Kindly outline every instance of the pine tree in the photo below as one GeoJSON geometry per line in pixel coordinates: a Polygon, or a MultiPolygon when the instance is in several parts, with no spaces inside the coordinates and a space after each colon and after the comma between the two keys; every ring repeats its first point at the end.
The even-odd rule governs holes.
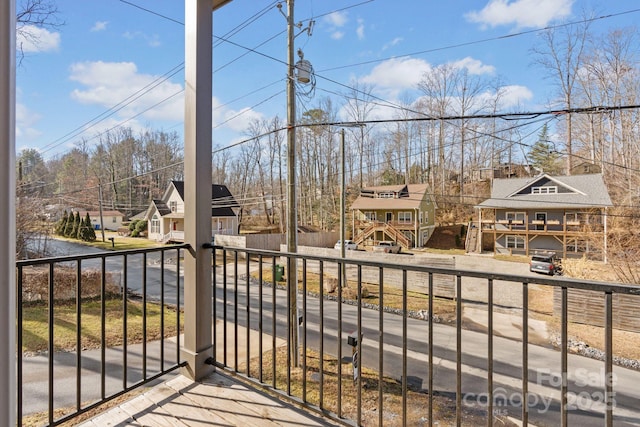
{"type": "Polygon", "coordinates": [[[58,235],[64,235],[64,231],[68,220],[68,214],[66,210],[65,210],[62,217],[57,223],[55,229],[55,233],[58,235]]]}
{"type": "Polygon", "coordinates": [[[91,223],[90,217],[89,216],[87,212],[87,216],[85,221],[87,225],[87,241],[92,242],[96,240],[96,236],[95,231],[91,223]]]}
{"type": "Polygon", "coordinates": [[[530,165],[542,173],[546,173],[552,175],[557,175],[562,173],[562,164],[559,153],[555,151],[555,147],[548,141],[548,129],[545,123],[538,136],[538,140],[531,148],[528,155],[530,165]]]}
{"type": "Polygon", "coordinates": [[[79,240],[86,241],[86,222],[84,217],[81,217],[80,222],[80,224],[77,233],[77,237],[79,240]]]}
{"type": "Polygon", "coordinates": [[[91,224],[91,220],[88,211],[82,223],[82,227],[81,229],[80,238],[84,241],[95,241],[96,238],[95,233],[91,224]]]}
{"type": "Polygon", "coordinates": [[[73,227],[72,229],[69,237],[78,239],[78,231],[80,228],[80,222],[81,222],[79,213],[77,210],[73,221],[73,227]]]}
{"type": "Polygon", "coordinates": [[[74,215],[71,211],[66,222],[63,234],[66,237],[71,237],[72,235],[73,226],[74,222],[74,215]]]}

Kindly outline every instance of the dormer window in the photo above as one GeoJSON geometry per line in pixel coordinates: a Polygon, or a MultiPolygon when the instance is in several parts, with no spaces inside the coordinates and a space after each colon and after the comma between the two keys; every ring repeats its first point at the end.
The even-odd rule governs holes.
{"type": "Polygon", "coordinates": [[[532,187],[531,190],[531,194],[557,194],[558,192],[558,187],[556,186],[543,186],[539,187],[532,187]]]}
{"type": "Polygon", "coordinates": [[[171,212],[176,212],[177,210],[177,201],[171,201],[170,200],[169,205],[171,212]]]}
{"type": "Polygon", "coordinates": [[[392,192],[382,192],[378,193],[378,198],[394,198],[394,193],[392,192]]]}

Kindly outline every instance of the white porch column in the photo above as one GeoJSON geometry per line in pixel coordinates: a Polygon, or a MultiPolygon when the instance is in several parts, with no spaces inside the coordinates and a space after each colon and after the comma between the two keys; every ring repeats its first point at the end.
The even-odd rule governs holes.
{"type": "Polygon", "coordinates": [[[0,340],[2,347],[0,358],[0,425],[11,426],[16,425],[16,396],[17,392],[16,373],[15,333],[16,329],[15,307],[16,303],[15,284],[15,192],[15,49],[15,21],[16,13],[14,0],[0,0],[0,192],[2,199],[0,206],[0,285],[0,340]]]}
{"type": "Polygon", "coordinates": [[[184,214],[185,222],[184,229],[185,243],[190,244],[191,250],[185,251],[184,270],[184,340],[181,358],[188,363],[181,373],[195,380],[202,379],[213,371],[213,367],[205,363],[206,359],[213,356],[212,329],[212,273],[211,250],[202,246],[211,243],[212,149],[212,40],[213,35],[212,6],[211,0],[185,0],[185,96],[184,145],[184,214]]]}

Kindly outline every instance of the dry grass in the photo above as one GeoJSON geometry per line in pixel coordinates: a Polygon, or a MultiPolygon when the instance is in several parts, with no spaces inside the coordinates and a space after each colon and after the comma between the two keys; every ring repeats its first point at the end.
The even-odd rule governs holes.
{"type": "MultiPolygon", "coordinates": [[[[296,397],[333,413],[337,413],[338,385],[338,369],[342,376],[340,403],[343,416],[353,420],[357,419],[357,383],[353,381],[353,369],[349,359],[344,359],[340,365],[335,358],[325,355],[323,361],[323,401],[320,403],[320,382],[319,357],[316,352],[307,349],[306,368],[306,393],[303,397],[303,368],[291,368],[291,394],[296,397]]],[[[379,374],[375,371],[364,368],[362,372],[361,407],[362,425],[378,425],[379,374]]],[[[390,377],[383,377],[383,426],[402,426],[402,383],[390,377]]],[[[417,426],[428,425],[428,411],[429,395],[428,391],[415,389],[407,386],[407,425],[417,426]]],[[[456,405],[455,396],[433,393],[434,425],[455,425],[456,405]]],[[[276,353],[276,387],[280,390],[287,390],[287,347],[280,347],[276,353]]],[[[462,406],[463,426],[474,426],[486,424],[486,410],[462,406]]],[[[271,351],[263,353],[263,381],[267,384],[273,384],[272,370],[274,362],[271,351]]],[[[494,424],[509,426],[515,425],[505,418],[495,417],[494,424]]],[[[259,358],[251,360],[251,374],[256,375],[259,368],[259,358]]],[[[242,365],[239,371],[246,372],[246,366],[242,365]]]]}
{"type": "Polygon", "coordinates": [[[577,259],[563,259],[563,266],[565,274],[568,277],[579,279],[601,281],[612,282],[616,282],[618,281],[615,273],[611,267],[601,262],[594,261],[583,258],[577,259]]]}
{"type": "MultiPolygon", "coordinates": [[[[450,320],[455,319],[455,314],[456,306],[455,301],[443,298],[434,297],[433,309],[433,314],[444,320],[450,320]]],[[[403,305],[403,299],[402,290],[391,286],[383,286],[383,301],[384,307],[395,309],[402,309],[403,305]]],[[[427,310],[428,305],[429,294],[408,291],[407,294],[407,307],[409,311],[427,310]]],[[[380,307],[380,288],[378,284],[365,283],[362,287],[361,291],[363,303],[380,307]]],[[[320,275],[307,272],[306,291],[317,295],[320,294],[320,275]]],[[[346,286],[342,288],[341,295],[344,300],[357,300],[358,296],[357,282],[348,280],[346,286]]],[[[264,269],[262,278],[263,282],[273,282],[271,269],[264,269]]],[[[338,298],[338,290],[328,292],[325,290],[322,294],[338,298]]],[[[299,278],[298,283],[299,290],[303,290],[304,283],[299,278]]],[[[281,286],[286,286],[286,281],[277,282],[281,286]]],[[[258,274],[252,272],[252,277],[258,279],[258,274]]]]}

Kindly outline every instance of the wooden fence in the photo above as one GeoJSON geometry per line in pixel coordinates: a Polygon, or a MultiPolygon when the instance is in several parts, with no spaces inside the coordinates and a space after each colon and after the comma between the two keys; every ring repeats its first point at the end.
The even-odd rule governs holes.
{"type": "MultiPolygon", "coordinates": [[[[574,323],[578,323],[602,327],[604,326],[605,306],[604,296],[602,292],[574,289],[568,289],[568,321],[574,323]]],[[[640,296],[633,295],[613,294],[613,327],[616,329],[634,332],[640,332],[640,296]]],[[[560,316],[561,310],[561,288],[554,288],[553,305],[554,315],[560,316]]]]}

